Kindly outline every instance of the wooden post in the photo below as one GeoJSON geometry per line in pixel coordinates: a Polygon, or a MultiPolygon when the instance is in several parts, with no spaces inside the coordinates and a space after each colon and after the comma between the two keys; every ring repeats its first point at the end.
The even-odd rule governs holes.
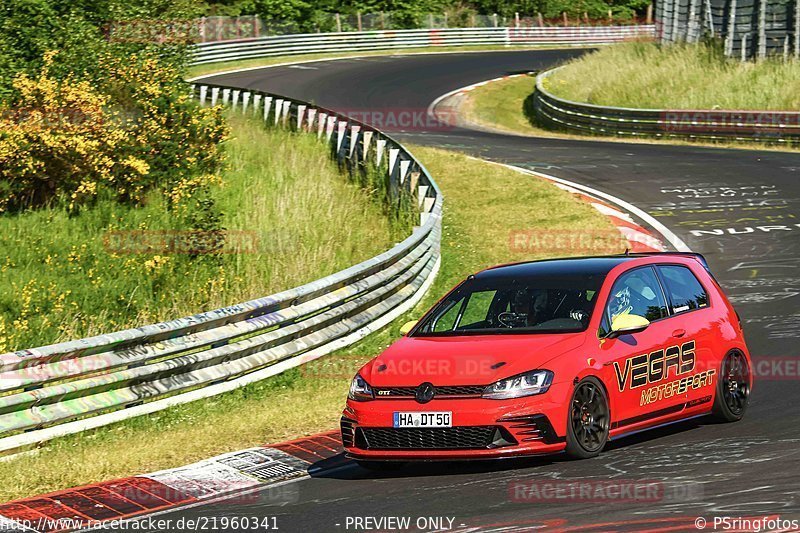
{"type": "Polygon", "coordinates": [[[473,28],[477,27],[476,26],[476,22],[475,15],[476,14],[472,13],[470,15],[470,26],[473,28]]]}
{"type": "Polygon", "coordinates": [[[380,13],[380,26],[382,30],[385,29],[385,14],[382,10],[380,13]]]}
{"type": "Polygon", "coordinates": [[[589,19],[588,14],[589,13],[585,12],[583,14],[583,19],[585,24],[587,24],[589,23],[589,19]]]}
{"type": "Polygon", "coordinates": [[[568,16],[566,12],[562,12],[564,26],[568,26],[569,25],[569,21],[568,16]]]}
{"type": "Polygon", "coordinates": [[[359,10],[357,13],[357,27],[359,32],[363,31],[362,30],[362,20],[361,13],[359,10]]]}
{"type": "Polygon", "coordinates": [[[449,27],[448,22],[448,14],[446,10],[443,14],[444,23],[443,27],[446,28],[448,28],[449,27]]]}
{"type": "Polygon", "coordinates": [[[519,13],[517,12],[515,12],[515,28],[519,28],[520,24],[520,20],[519,13]]]}
{"type": "Polygon", "coordinates": [[[339,13],[336,13],[335,16],[337,31],[337,32],[341,33],[342,29],[341,20],[341,18],[339,13]]]}
{"type": "Polygon", "coordinates": [[[539,11],[537,14],[537,22],[539,27],[544,27],[544,23],[542,14],[539,11]]]}
{"type": "Polygon", "coordinates": [[[610,8],[607,12],[608,21],[611,22],[613,21],[613,16],[612,11],[610,8]]]}
{"type": "Polygon", "coordinates": [[[498,15],[495,13],[494,12],[492,16],[493,20],[493,25],[495,28],[498,27],[498,15]]]}
{"type": "Polygon", "coordinates": [[[428,27],[429,29],[433,29],[434,27],[434,22],[433,15],[434,14],[430,13],[428,15],[428,27]]]}
{"type": "Polygon", "coordinates": [[[653,22],[653,6],[654,5],[650,4],[647,6],[646,17],[646,24],[652,24],[653,22]]]}

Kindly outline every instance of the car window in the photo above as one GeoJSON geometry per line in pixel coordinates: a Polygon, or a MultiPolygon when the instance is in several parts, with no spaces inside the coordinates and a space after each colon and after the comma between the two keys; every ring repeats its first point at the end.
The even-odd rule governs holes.
{"type": "Polygon", "coordinates": [[[451,302],[451,305],[440,314],[432,324],[432,331],[437,332],[449,331],[454,328],[456,319],[459,311],[463,303],[463,298],[455,302],[451,302]]]}
{"type": "Polygon", "coordinates": [[[483,279],[469,279],[458,287],[424,317],[415,331],[413,336],[506,333],[565,333],[583,331],[588,326],[597,292],[605,276],[579,273],[567,275],[511,276],[488,275],[483,279]]]}
{"type": "Polygon", "coordinates": [[[489,313],[491,305],[495,297],[497,291],[493,290],[473,292],[469,297],[461,320],[459,326],[466,328],[473,326],[477,326],[486,325],[487,317],[489,313]]]}
{"type": "Polygon", "coordinates": [[[686,267],[674,265],[661,265],[658,268],[663,278],[666,291],[670,300],[672,313],[679,313],[708,306],[708,296],[706,292],[691,270],[686,267]]]}
{"type": "Polygon", "coordinates": [[[641,316],[650,321],[654,321],[667,316],[667,305],[661,287],[653,269],[649,267],[635,269],[624,274],[614,283],[606,309],[606,318],[610,324],[618,315],[629,314],[641,316]]]}

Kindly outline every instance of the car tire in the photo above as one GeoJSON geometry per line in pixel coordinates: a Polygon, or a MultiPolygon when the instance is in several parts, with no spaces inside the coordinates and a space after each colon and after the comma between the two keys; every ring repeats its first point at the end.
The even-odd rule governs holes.
{"type": "Polygon", "coordinates": [[[733,422],[741,420],[749,403],[751,376],[749,364],[743,353],[736,350],[727,353],[722,360],[716,386],[716,392],[712,409],[712,414],[715,419],[721,422],[733,422]]]}
{"type": "Polygon", "coordinates": [[[394,461],[378,461],[356,460],[356,463],[361,467],[367,470],[378,472],[396,471],[402,468],[405,464],[404,462],[394,461]]]}
{"type": "Polygon", "coordinates": [[[597,456],[603,449],[608,439],[610,424],[610,412],[608,398],[604,388],[600,381],[593,377],[586,377],[575,386],[570,402],[567,424],[566,446],[565,450],[568,456],[577,459],[584,459],[597,456]]]}

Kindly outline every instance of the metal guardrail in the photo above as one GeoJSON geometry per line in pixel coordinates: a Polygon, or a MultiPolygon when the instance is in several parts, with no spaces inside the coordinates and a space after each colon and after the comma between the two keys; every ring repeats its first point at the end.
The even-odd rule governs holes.
{"type": "Polygon", "coordinates": [[[538,74],[532,103],[536,120],[545,127],[583,134],[628,136],[633,137],[668,137],[718,141],[725,140],[757,141],[775,143],[795,143],[800,141],[800,112],[760,111],[640,109],[602,106],[576,102],[557,97],[546,89],[547,81],[558,68],[538,74]]]}
{"type": "Polygon", "coordinates": [[[264,298],[170,321],[74,341],[0,355],[0,451],[13,449],[226,391],[280,372],[347,345],[391,321],[417,303],[438,272],[441,228],[442,194],[426,169],[400,143],[363,123],[307,103],[272,94],[211,85],[195,85],[195,95],[202,103],[223,104],[261,118],[273,126],[315,134],[327,143],[340,166],[352,173],[364,171],[369,165],[384,173],[392,194],[413,196],[420,211],[420,225],[402,242],[378,256],[320,280],[264,298]]]}
{"type": "Polygon", "coordinates": [[[635,25],[629,26],[523,27],[424,29],[284,35],[245,40],[197,44],[194,49],[194,64],[198,64],[263,57],[332,52],[346,52],[385,49],[448,46],[485,46],[489,45],[514,46],[548,45],[579,46],[608,44],[638,38],[653,38],[655,34],[655,25],[635,25]]]}

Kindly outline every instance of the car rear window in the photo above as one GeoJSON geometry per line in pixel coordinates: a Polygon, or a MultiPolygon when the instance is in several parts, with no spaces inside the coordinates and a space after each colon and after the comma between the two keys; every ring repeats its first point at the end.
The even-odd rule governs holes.
{"type": "Polygon", "coordinates": [[[664,288],[668,296],[672,314],[680,313],[709,306],[707,293],[692,271],[687,267],[675,265],[660,265],[658,268],[664,281],[664,288]]]}

